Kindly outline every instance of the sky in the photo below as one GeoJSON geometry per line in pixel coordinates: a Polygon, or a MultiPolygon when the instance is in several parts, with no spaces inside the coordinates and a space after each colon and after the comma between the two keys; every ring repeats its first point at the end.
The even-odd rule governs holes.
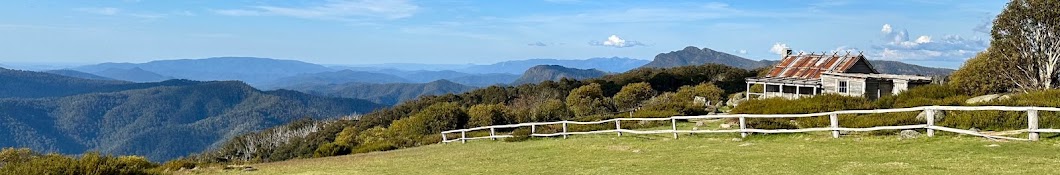
{"type": "Polygon", "coordinates": [[[781,58],[778,54],[784,48],[806,52],[863,52],[870,59],[896,60],[930,66],[956,68],[965,60],[988,46],[991,21],[1001,10],[1007,1],[923,0],[862,1],[831,0],[719,1],[528,0],[516,1],[481,0],[332,0],[310,1],[272,0],[92,0],[7,0],[0,3],[0,64],[25,63],[57,63],[146,62],[151,60],[243,56],[289,59],[324,64],[428,63],[433,64],[487,64],[503,61],[539,58],[578,59],[615,56],[649,60],[658,54],[682,49],[687,46],[712,49],[756,60],[781,58]]]}

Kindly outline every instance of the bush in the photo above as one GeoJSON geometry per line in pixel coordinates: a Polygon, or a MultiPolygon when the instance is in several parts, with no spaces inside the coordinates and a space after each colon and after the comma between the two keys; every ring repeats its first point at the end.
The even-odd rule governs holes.
{"type": "Polygon", "coordinates": [[[475,105],[469,108],[468,113],[469,119],[468,123],[468,127],[475,127],[497,125],[502,124],[506,124],[510,123],[505,116],[507,112],[507,107],[503,105],[499,104],[478,104],[480,105],[475,105]]]}
{"type": "Polygon", "coordinates": [[[330,143],[325,143],[317,148],[314,152],[313,157],[324,157],[349,154],[352,151],[347,146],[330,143]]]}
{"type": "MultiPolygon", "coordinates": [[[[824,94],[807,98],[801,98],[792,100],[781,98],[774,98],[746,101],[735,108],[730,112],[740,114],[799,114],[825,112],[844,110],[865,109],[872,109],[873,105],[869,100],[862,97],[852,97],[833,94],[824,94]]],[[[766,129],[793,129],[803,127],[807,127],[828,126],[829,122],[827,116],[824,116],[822,121],[821,117],[787,118],[767,119],[757,118],[747,119],[747,124],[749,128],[766,129]]]]}
{"type": "Polygon", "coordinates": [[[75,174],[98,175],[105,175],[116,174],[120,175],[131,174],[161,174],[161,173],[150,169],[157,167],[158,165],[149,161],[145,158],[137,156],[130,156],[116,157],[107,155],[103,155],[97,152],[89,152],[79,157],[70,157],[57,154],[50,154],[44,155],[24,149],[16,149],[6,148],[0,151],[0,159],[4,159],[0,168],[0,174],[75,174]]]}
{"type": "Polygon", "coordinates": [[[950,77],[949,85],[959,89],[964,95],[982,95],[987,94],[1002,93],[1015,87],[1011,82],[1002,77],[1003,71],[997,66],[1003,64],[1000,59],[990,58],[997,55],[989,54],[989,50],[978,54],[974,57],[966,61],[962,67],[954,72],[950,77]]]}
{"type": "Polygon", "coordinates": [[[940,85],[926,85],[912,88],[897,95],[888,96],[876,101],[875,104],[878,108],[900,108],[924,106],[939,105],[961,105],[970,97],[966,96],[959,92],[959,90],[950,86],[940,85]]]}
{"type": "Polygon", "coordinates": [[[623,86],[621,90],[616,94],[613,97],[616,107],[623,110],[631,110],[639,107],[642,102],[649,99],[655,95],[656,93],[652,88],[650,84],[642,82],[640,83],[634,83],[623,86]]]}
{"type": "Polygon", "coordinates": [[[772,98],[757,100],[752,100],[742,103],[731,111],[732,113],[743,114],[799,114],[825,112],[844,110],[865,109],[872,109],[873,105],[869,100],[862,97],[852,97],[833,94],[824,94],[807,98],[801,98],[792,100],[781,98],[772,98]]]}
{"type": "Polygon", "coordinates": [[[601,114],[610,113],[612,108],[612,104],[603,94],[600,84],[594,83],[588,85],[582,86],[572,90],[566,98],[566,106],[577,116],[587,116],[597,114],[601,114]]]}
{"type": "Polygon", "coordinates": [[[360,133],[357,129],[356,127],[346,127],[337,135],[333,143],[337,145],[339,145],[349,147],[355,147],[358,143],[356,138],[359,134],[360,133]]]}

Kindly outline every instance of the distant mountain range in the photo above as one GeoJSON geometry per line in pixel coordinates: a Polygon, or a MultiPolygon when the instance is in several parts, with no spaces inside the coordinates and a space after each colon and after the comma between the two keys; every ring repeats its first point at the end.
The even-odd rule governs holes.
{"type": "Polygon", "coordinates": [[[273,88],[307,83],[324,84],[341,84],[354,82],[369,83],[424,83],[444,79],[471,86],[485,86],[511,83],[530,67],[541,65],[558,65],[566,67],[584,69],[597,69],[609,72],[622,72],[641,66],[649,61],[645,60],[615,57],[609,58],[594,58],[583,60],[538,59],[508,61],[486,65],[458,64],[385,64],[344,66],[326,66],[298,61],[248,57],[219,57],[202,59],[163,60],[142,63],[106,63],[76,67],[69,69],[113,79],[136,82],[155,82],[170,79],[184,79],[204,81],[217,80],[239,80],[260,88],[273,88]]]}
{"type": "Polygon", "coordinates": [[[524,60],[508,61],[487,65],[477,65],[462,69],[456,70],[460,72],[477,73],[499,73],[520,74],[532,67],[540,65],[557,65],[568,68],[587,69],[596,69],[609,72],[624,72],[642,66],[649,61],[636,59],[615,57],[610,58],[592,58],[584,60],[569,60],[547,59],[534,59],[524,60]]]}
{"type": "Polygon", "coordinates": [[[293,60],[281,60],[265,58],[243,57],[216,57],[218,58],[194,59],[166,60],[153,61],[145,63],[106,63],[72,68],[72,69],[118,79],[122,78],[111,77],[100,73],[112,69],[127,70],[138,68],[145,71],[175,78],[206,81],[213,80],[240,80],[252,84],[259,84],[268,82],[280,77],[287,77],[302,74],[324,72],[333,70],[325,66],[293,60]]]}
{"type": "Polygon", "coordinates": [[[327,84],[341,84],[354,82],[365,83],[404,83],[412,81],[394,75],[381,73],[361,71],[341,70],[342,71],[324,72],[303,74],[276,79],[259,86],[269,89],[291,86],[327,84]]]}
{"type": "Polygon", "coordinates": [[[5,87],[0,90],[0,136],[0,147],[26,147],[43,152],[56,152],[68,154],[78,154],[91,150],[97,150],[108,154],[131,155],[143,155],[155,161],[166,160],[202,151],[237,135],[287,123],[304,117],[319,118],[329,118],[358,113],[366,113],[383,106],[369,101],[355,99],[319,97],[294,91],[261,91],[238,81],[220,81],[206,82],[183,80],[174,80],[152,83],[133,83],[121,81],[83,79],[39,72],[0,69],[0,81],[5,87]]]}
{"type": "Polygon", "coordinates": [[[663,68],[676,67],[689,65],[720,64],[746,69],[753,69],[771,66],[771,63],[767,61],[756,61],[744,58],[726,53],[712,50],[708,48],[700,49],[692,46],[688,46],[681,50],[658,54],[652,61],[641,67],[663,68]]]}
{"type": "Polygon", "coordinates": [[[520,75],[505,73],[490,73],[488,74],[475,74],[467,76],[452,78],[447,80],[466,85],[474,86],[479,87],[486,87],[494,85],[505,85],[515,81],[520,77],[520,75]]]}
{"type": "Polygon", "coordinates": [[[65,69],[62,69],[58,70],[54,70],[44,71],[47,73],[71,77],[87,79],[102,80],[114,80],[116,79],[101,76],[93,74],[82,72],[74,70],[65,69]]]}
{"type": "Polygon", "coordinates": [[[557,65],[538,65],[530,68],[523,73],[521,77],[512,83],[514,85],[537,83],[545,81],[554,80],[552,81],[560,80],[564,78],[581,80],[583,79],[602,77],[608,73],[594,69],[584,69],[568,68],[557,65]]]}
{"type": "Polygon", "coordinates": [[[129,69],[121,68],[111,68],[101,71],[95,72],[94,74],[120,80],[136,82],[157,82],[176,78],[169,76],[162,75],[149,71],[144,70],[138,67],[134,67],[129,69]]]}
{"type": "Polygon", "coordinates": [[[427,83],[395,83],[383,84],[361,83],[332,84],[326,85],[314,85],[285,87],[289,89],[300,91],[316,95],[325,96],[364,99],[380,104],[393,105],[425,95],[431,95],[454,94],[461,93],[476,89],[478,87],[469,86],[442,79],[427,83]]]}
{"type": "Polygon", "coordinates": [[[904,63],[896,61],[882,60],[870,60],[870,62],[873,66],[875,68],[882,73],[893,74],[919,75],[934,76],[947,76],[956,70],[943,68],[928,67],[911,64],[904,63]]]}

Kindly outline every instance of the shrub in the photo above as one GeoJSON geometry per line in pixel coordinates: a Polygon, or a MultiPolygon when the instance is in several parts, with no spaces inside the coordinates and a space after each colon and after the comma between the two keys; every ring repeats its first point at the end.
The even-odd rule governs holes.
{"type": "Polygon", "coordinates": [[[641,102],[649,99],[654,96],[655,96],[656,92],[652,89],[651,85],[647,83],[642,82],[640,83],[634,83],[623,86],[619,92],[615,94],[613,98],[616,106],[620,109],[627,110],[631,110],[636,108],[640,106],[641,102]]]}
{"type": "Polygon", "coordinates": [[[801,98],[792,100],[781,98],[772,98],[756,100],[752,100],[742,103],[731,111],[732,113],[745,114],[798,114],[824,112],[859,109],[872,109],[873,105],[869,100],[862,97],[852,97],[833,94],[826,94],[805,98],[801,98]]]}
{"type": "MultiPolygon", "coordinates": [[[[774,98],[746,101],[735,108],[730,112],[741,114],[797,114],[827,112],[843,110],[864,109],[871,109],[874,105],[863,97],[852,97],[833,94],[825,94],[806,98],[801,98],[792,100],[780,98],[774,98]]],[[[822,121],[821,117],[791,118],[764,119],[760,118],[747,119],[747,124],[749,128],[768,129],[793,129],[803,127],[807,127],[828,126],[829,122],[827,116],[824,116],[822,121]]]]}
{"type": "Polygon", "coordinates": [[[468,123],[468,127],[474,127],[487,126],[510,123],[505,116],[507,112],[507,107],[503,105],[497,104],[478,104],[480,105],[475,105],[469,108],[468,113],[469,119],[468,123]]]}
{"type": "Polygon", "coordinates": [[[588,85],[582,86],[572,90],[566,98],[566,106],[577,116],[584,116],[607,113],[611,112],[612,107],[611,104],[603,94],[600,84],[593,83],[588,85]]]}
{"type": "Polygon", "coordinates": [[[314,152],[313,157],[324,157],[349,154],[352,151],[347,146],[330,143],[325,143],[317,148],[314,152]]]}
{"type": "Polygon", "coordinates": [[[949,85],[956,88],[966,95],[978,95],[1000,93],[1004,92],[1015,87],[1011,82],[1002,77],[1003,73],[997,66],[1003,63],[998,59],[990,57],[999,55],[989,53],[989,50],[978,54],[974,57],[966,61],[962,67],[954,72],[950,77],[949,85]]]}
{"type": "Polygon", "coordinates": [[[923,106],[938,105],[962,105],[969,97],[962,94],[956,89],[950,86],[940,85],[927,85],[923,86],[912,88],[897,95],[882,98],[876,102],[876,106],[880,108],[899,108],[923,106]]]}
{"type": "Polygon", "coordinates": [[[339,145],[349,147],[353,147],[360,143],[358,143],[356,138],[359,134],[360,133],[356,127],[346,127],[337,135],[334,142],[332,143],[339,145]]]}

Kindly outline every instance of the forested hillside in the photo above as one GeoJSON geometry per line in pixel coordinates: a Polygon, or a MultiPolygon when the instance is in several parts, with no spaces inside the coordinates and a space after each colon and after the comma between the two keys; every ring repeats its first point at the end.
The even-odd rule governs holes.
{"type": "Polygon", "coordinates": [[[50,97],[55,97],[97,92],[111,92],[159,86],[164,86],[187,85],[191,81],[184,81],[178,80],[150,83],[134,83],[122,81],[110,80],[96,80],[70,77],[48,73],[31,71],[13,70],[0,68],[0,82],[4,87],[0,92],[0,98],[16,97],[25,98],[50,97]]]}
{"type": "Polygon", "coordinates": [[[477,88],[471,86],[467,86],[443,79],[427,83],[389,83],[385,84],[363,83],[330,84],[326,85],[308,85],[287,87],[290,89],[321,96],[340,97],[362,99],[385,105],[394,105],[407,100],[415,99],[421,96],[428,95],[457,94],[472,90],[477,88]]]}
{"type": "Polygon", "coordinates": [[[624,73],[577,81],[568,79],[515,86],[492,86],[464,93],[422,97],[364,115],[358,122],[317,122],[313,124],[301,123],[273,129],[262,133],[243,135],[224,144],[220,149],[208,151],[185,160],[195,162],[250,162],[283,160],[287,159],[326,156],[385,150],[437,143],[441,140],[438,132],[451,129],[510,123],[564,120],[576,120],[587,121],[628,116],[631,110],[636,117],[661,117],[675,115],[707,114],[709,109],[692,102],[694,96],[703,96],[714,102],[722,101],[727,94],[742,91],[744,78],[754,76],[757,72],[716,64],[667,68],[641,68],[624,73]],[[294,131],[303,131],[312,127],[316,132],[278,142],[266,142],[275,138],[273,133],[290,133],[294,131]]]}
{"type": "Polygon", "coordinates": [[[117,81],[89,80],[29,71],[0,70],[0,79],[6,87],[0,91],[0,136],[0,147],[27,147],[37,151],[78,154],[91,150],[97,150],[108,154],[131,155],[143,155],[153,160],[166,160],[201,151],[237,135],[287,123],[302,118],[331,118],[359,113],[367,113],[382,106],[364,100],[318,97],[294,91],[259,91],[241,82],[233,81],[201,82],[197,81],[175,80],[156,83],[132,83],[117,81]]]}

